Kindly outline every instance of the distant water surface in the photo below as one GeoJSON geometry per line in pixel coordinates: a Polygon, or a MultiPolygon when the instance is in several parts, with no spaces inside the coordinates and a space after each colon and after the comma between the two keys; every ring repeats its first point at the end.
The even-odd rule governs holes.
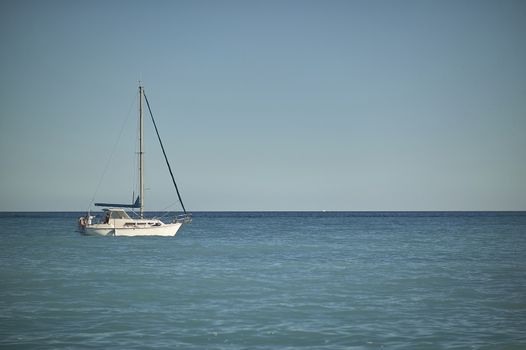
{"type": "Polygon", "coordinates": [[[85,237],[76,232],[77,213],[0,213],[0,347],[51,349],[59,348],[190,349],[526,349],[526,212],[520,212],[423,212],[260,212],[230,213],[204,212],[194,214],[194,223],[183,227],[176,236],[167,238],[85,237]]]}

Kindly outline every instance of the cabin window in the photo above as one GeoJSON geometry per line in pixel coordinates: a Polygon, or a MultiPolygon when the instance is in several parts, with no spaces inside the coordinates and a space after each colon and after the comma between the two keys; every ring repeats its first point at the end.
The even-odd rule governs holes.
{"type": "Polygon", "coordinates": [[[122,211],[112,211],[110,217],[113,219],[129,219],[129,217],[126,212],[122,211]]]}

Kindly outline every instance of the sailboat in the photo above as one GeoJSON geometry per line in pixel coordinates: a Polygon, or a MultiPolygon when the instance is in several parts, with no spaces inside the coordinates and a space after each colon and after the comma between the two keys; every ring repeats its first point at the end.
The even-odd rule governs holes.
{"type": "Polygon", "coordinates": [[[138,154],[139,158],[138,164],[139,176],[139,194],[134,203],[128,204],[95,203],[95,206],[104,207],[102,218],[98,219],[92,215],[90,209],[86,215],[79,218],[78,221],[79,228],[81,233],[86,235],[103,236],[174,236],[183,224],[191,223],[192,219],[191,214],[187,212],[182,200],[163,146],[148,100],[144,91],[144,87],[139,82],[139,150],[138,154]],[[144,154],[143,150],[144,136],[144,109],[143,100],[145,101],[152,121],[170,174],[180,203],[184,213],[172,219],[170,222],[166,223],[157,218],[146,218],[144,215],[144,154]],[[125,209],[139,209],[138,217],[131,217],[125,209]]]}

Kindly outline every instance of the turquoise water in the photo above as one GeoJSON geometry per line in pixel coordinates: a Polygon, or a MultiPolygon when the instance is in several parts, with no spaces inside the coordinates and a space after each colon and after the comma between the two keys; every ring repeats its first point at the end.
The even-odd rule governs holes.
{"type": "Polygon", "coordinates": [[[0,213],[0,347],[24,348],[221,349],[526,349],[526,213],[279,213],[195,213],[193,224],[184,226],[174,238],[84,237],[75,232],[78,213],[0,213]]]}

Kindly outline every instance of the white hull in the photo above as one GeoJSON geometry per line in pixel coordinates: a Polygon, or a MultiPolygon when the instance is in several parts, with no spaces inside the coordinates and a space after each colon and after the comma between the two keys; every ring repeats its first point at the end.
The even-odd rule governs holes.
{"type": "Polygon", "coordinates": [[[95,236],[175,236],[177,232],[182,225],[181,223],[176,223],[166,224],[162,223],[159,225],[146,225],[143,227],[138,226],[129,227],[125,227],[122,225],[115,224],[98,224],[88,225],[82,229],[82,233],[86,235],[95,236]]]}

